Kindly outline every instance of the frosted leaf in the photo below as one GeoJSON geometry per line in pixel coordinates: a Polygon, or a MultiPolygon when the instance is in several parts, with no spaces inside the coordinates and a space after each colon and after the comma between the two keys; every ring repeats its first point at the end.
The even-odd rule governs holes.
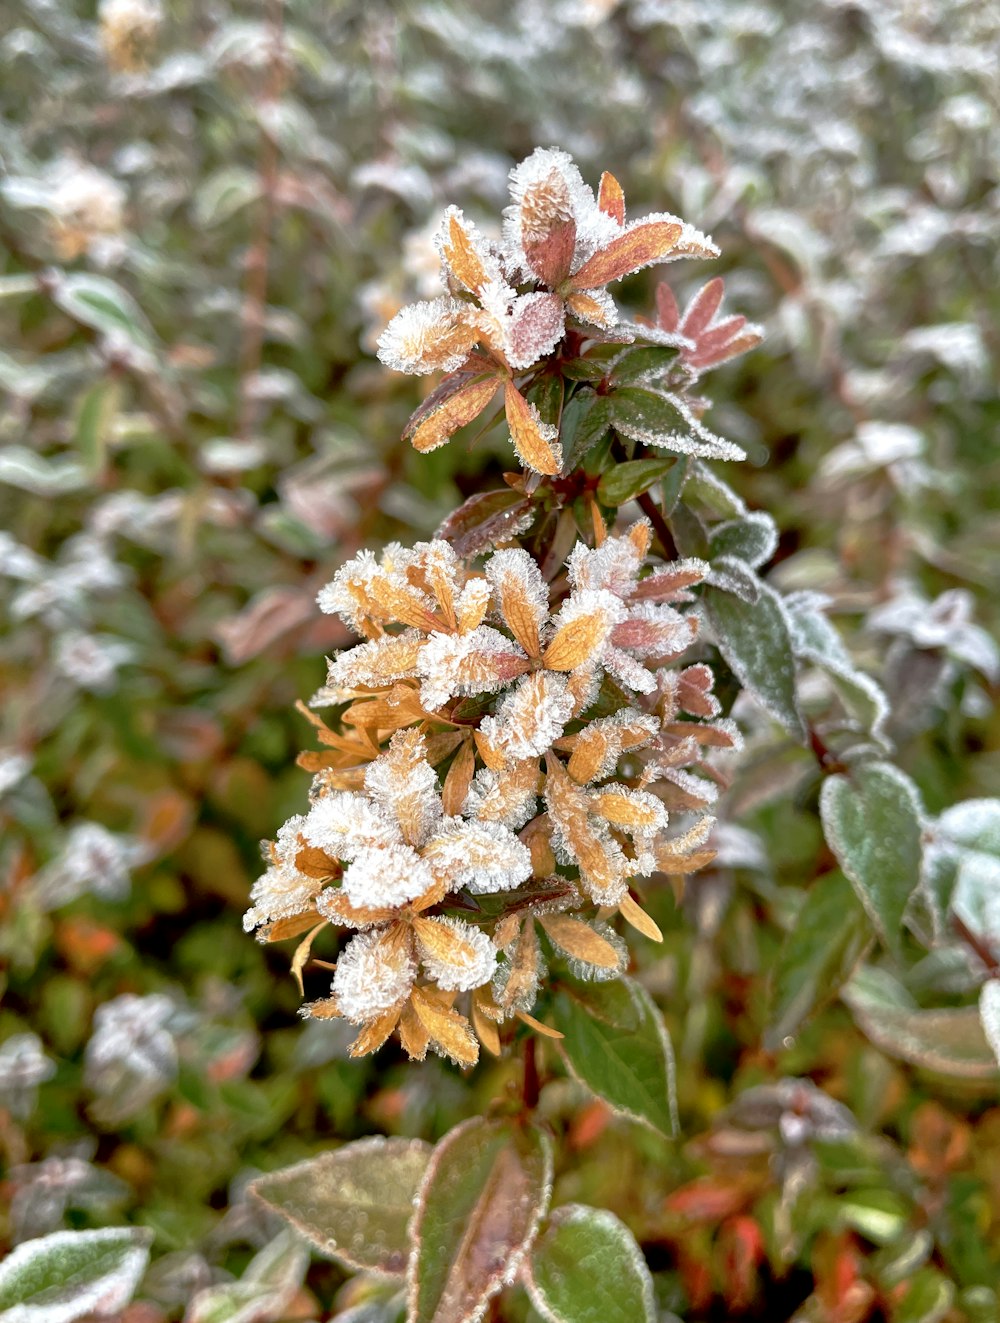
{"type": "Polygon", "coordinates": [[[360,849],[343,874],[342,889],[352,906],[359,908],[397,908],[419,897],[434,884],[435,879],[431,870],[411,846],[400,843],[360,849]]]}
{"type": "Polygon", "coordinates": [[[492,979],[496,969],[497,959],[496,948],[486,933],[459,919],[446,917],[426,920],[417,934],[417,942],[422,964],[429,978],[444,990],[465,991],[480,987],[492,979]],[[440,929],[445,940],[431,944],[426,940],[435,927],[440,929]],[[455,940],[448,940],[449,933],[455,940]]]}
{"type": "Polygon", "coordinates": [[[493,821],[515,830],[519,829],[534,816],[537,803],[538,766],[535,760],[506,767],[501,773],[484,767],[475,773],[463,810],[464,814],[482,821],[493,821]]]}
{"type": "Polygon", "coordinates": [[[517,761],[542,756],[561,735],[574,710],[574,698],[569,692],[566,677],[555,672],[539,671],[523,677],[514,690],[507,694],[498,706],[495,717],[483,717],[479,729],[491,746],[510,760],[517,761]]]}
{"type": "Polygon", "coordinates": [[[620,598],[607,590],[586,588],[574,591],[563,603],[551,622],[552,638],[545,655],[547,665],[560,669],[574,669],[578,666],[601,660],[604,648],[613,627],[626,617],[626,609],[620,598]],[[566,640],[569,647],[558,648],[560,639],[566,640]],[[574,640],[580,645],[574,648],[569,640],[574,640]],[[558,650],[559,657],[553,657],[553,650],[558,650]]]}
{"type": "Polygon", "coordinates": [[[393,735],[387,753],[376,759],[367,769],[364,784],[366,793],[376,806],[396,819],[399,824],[404,840],[413,846],[421,846],[440,819],[443,811],[436,772],[426,760],[426,743],[418,731],[404,730],[393,735]]]}
{"type": "Polygon", "coordinates": [[[746,459],[746,453],[742,448],[714,434],[697,419],[684,399],[675,393],[656,391],[677,412],[688,431],[664,432],[662,423],[654,416],[646,427],[638,415],[616,418],[616,428],[630,439],[643,444],[666,449],[679,454],[688,454],[711,459],[740,461],[746,459]]]}
{"type": "Polygon", "coordinates": [[[587,260],[601,243],[607,242],[618,233],[617,224],[599,209],[593,192],[583,179],[577,166],[566,152],[556,149],[538,148],[510,172],[510,190],[513,203],[504,213],[504,240],[510,265],[524,268],[546,282],[553,273],[547,264],[539,265],[538,249],[561,227],[572,223],[573,229],[568,236],[572,244],[567,265],[574,271],[587,260]]]}
{"type": "Polygon", "coordinates": [[[26,1121],[35,1107],[38,1085],[51,1079],[56,1073],[55,1063],[45,1054],[40,1038],[32,1032],[13,1034],[0,1045],[0,1102],[17,1120],[26,1121]]]}
{"type": "Polygon", "coordinates": [[[530,651],[537,651],[540,627],[548,615],[549,605],[549,589],[537,564],[523,547],[496,551],[486,563],[484,570],[487,579],[493,588],[497,606],[509,628],[523,645],[532,644],[530,651]]]}
{"type": "Polygon", "coordinates": [[[10,1169],[9,1179],[14,1191],[10,1206],[12,1239],[15,1244],[43,1236],[60,1228],[68,1210],[85,1212],[91,1217],[107,1221],[116,1209],[127,1203],[131,1196],[130,1186],[110,1172],[78,1157],[51,1156],[39,1162],[15,1166],[10,1169]]]}
{"type": "Polygon", "coordinates": [[[351,860],[362,849],[388,845],[402,841],[399,826],[393,817],[379,808],[359,793],[335,791],[315,799],[300,829],[307,843],[323,850],[333,858],[351,860]]]}
{"type": "Polygon", "coordinates": [[[979,1002],[979,1011],[984,1033],[1000,1065],[1000,980],[994,978],[987,981],[982,987],[979,1002]]]}
{"type": "Polygon", "coordinates": [[[480,626],[467,635],[431,634],[420,656],[419,673],[423,678],[421,701],[430,710],[436,710],[450,699],[460,695],[470,696],[494,692],[504,687],[524,669],[525,656],[518,646],[490,626],[480,626]]]}
{"type": "Polygon", "coordinates": [[[8,578],[33,582],[39,581],[45,574],[48,566],[45,560],[20,543],[10,534],[4,530],[0,530],[0,574],[8,578]]]}
{"type": "Polygon", "coordinates": [[[54,664],[57,671],[77,686],[90,692],[104,694],[112,692],[116,685],[118,668],[135,660],[135,651],[132,645],[111,635],[93,635],[80,631],[67,631],[56,640],[54,664]]]}
{"type": "Polygon", "coordinates": [[[467,304],[443,297],[434,300],[411,304],[400,310],[378,338],[378,357],[384,365],[399,372],[421,374],[437,371],[452,371],[463,363],[480,334],[472,319],[474,314],[467,304]]]}
{"type": "Polygon", "coordinates": [[[378,930],[356,934],[339,955],[331,989],[341,1013],[349,1020],[356,1024],[370,1019],[402,1002],[409,993],[417,973],[417,965],[410,946],[397,938],[392,931],[378,930]]]}
{"type": "Polygon", "coordinates": [[[501,281],[502,275],[499,257],[490,243],[457,206],[448,206],[434,237],[434,245],[446,274],[450,275],[469,292],[479,293],[485,283],[501,281]]]}
{"type": "Polygon", "coordinates": [[[602,905],[617,905],[625,891],[629,866],[620,845],[611,835],[606,823],[591,817],[589,796],[573,783],[560,763],[551,758],[547,762],[548,772],[545,789],[545,800],[553,830],[552,843],[558,859],[564,863],[576,864],[580,868],[581,881],[593,900],[602,905]]]}
{"type": "Polygon", "coordinates": [[[32,759],[27,755],[12,749],[0,749],[0,800],[27,777],[33,766],[32,759]]]}
{"type": "Polygon", "coordinates": [[[338,615],[357,632],[363,632],[368,619],[386,623],[401,623],[425,627],[434,605],[430,597],[411,585],[406,578],[406,571],[411,563],[412,553],[395,544],[389,544],[378,559],[368,550],[364,550],[338,570],[332,581],[318,592],[317,602],[323,612],[338,615]]]}
{"type": "Polygon", "coordinates": [[[641,663],[624,650],[608,645],[603,651],[601,660],[607,671],[624,686],[637,693],[647,694],[654,692],[656,685],[655,676],[641,663]]]}
{"type": "Polygon", "coordinates": [[[328,685],[338,688],[355,689],[362,686],[376,688],[417,676],[417,659],[426,639],[417,629],[408,629],[397,635],[386,635],[360,644],[339,654],[330,661],[328,669],[328,685]]]}
{"type": "Polygon", "coordinates": [[[644,602],[632,608],[627,618],[615,626],[610,636],[614,647],[625,648],[641,657],[666,657],[678,654],[686,649],[694,639],[696,628],[694,620],[683,616],[670,606],[651,602],[644,602]]]}
{"type": "MultiPolygon", "coordinates": [[[[567,300],[567,306],[570,312],[581,321],[606,329],[619,326],[619,310],[613,298],[606,289],[593,289],[586,291],[577,291],[570,294],[567,300]]],[[[616,338],[621,334],[620,327],[616,334],[616,338]]]]}
{"type": "Polygon", "coordinates": [[[563,337],[565,330],[563,302],[559,295],[536,292],[515,297],[503,326],[505,355],[510,366],[516,370],[526,369],[553,351],[563,337]]]}
{"type": "Polygon", "coordinates": [[[643,560],[638,544],[633,535],[650,526],[644,519],[632,526],[626,536],[608,537],[600,547],[590,548],[582,541],[575,545],[567,560],[567,567],[570,583],[574,589],[605,589],[626,601],[632,594],[643,560]]]}
{"type": "Polygon", "coordinates": [[[115,835],[99,824],[85,822],[76,824],[67,831],[61,854],[41,871],[35,880],[36,894],[44,907],[50,909],[63,905],[87,892],[106,900],[120,900],[128,895],[130,887],[130,873],[132,866],[146,858],[145,847],[132,837],[115,835]]]}
{"type": "Polygon", "coordinates": [[[467,634],[481,625],[488,609],[492,593],[490,584],[482,577],[469,580],[458,595],[455,608],[457,621],[460,632],[467,634]]]}
{"type": "Polygon", "coordinates": [[[243,919],[244,931],[249,932],[266,923],[305,912],[322,886],[321,881],[281,868],[271,867],[254,883],[250,896],[253,905],[245,913],[243,919]]]}
{"type": "Polygon", "coordinates": [[[587,982],[607,982],[620,978],[628,969],[630,953],[627,943],[615,930],[605,923],[593,922],[590,926],[607,944],[613,948],[618,957],[618,964],[609,967],[595,964],[568,953],[565,957],[568,970],[573,977],[587,982]]]}
{"type": "Polygon", "coordinates": [[[484,894],[516,888],[532,875],[531,857],[527,847],[506,827],[494,821],[469,822],[453,816],[444,820],[441,828],[423,849],[423,858],[437,877],[445,881],[451,891],[465,888],[473,894],[484,894]]]}
{"type": "Polygon", "coordinates": [[[84,1061],[84,1084],[97,1098],[91,1110],[105,1124],[115,1124],[134,1115],[165,1092],[175,1078],[178,1070],[178,1054],[173,1034],[167,1026],[176,1012],[171,998],[158,994],[143,996],[124,994],[99,1006],[95,1012],[93,1033],[86,1047],[84,1061]]]}
{"type": "Polygon", "coordinates": [[[591,721],[578,733],[569,765],[570,774],[579,782],[601,780],[612,773],[625,749],[638,749],[647,744],[658,732],[659,724],[656,718],[630,708],[623,708],[611,716],[591,721]]]}

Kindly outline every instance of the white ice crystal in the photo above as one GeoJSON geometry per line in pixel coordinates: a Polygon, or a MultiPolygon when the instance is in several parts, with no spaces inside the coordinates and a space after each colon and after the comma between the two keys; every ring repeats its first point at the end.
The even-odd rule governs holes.
{"type": "Polygon", "coordinates": [[[56,1071],[55,1063],[45,1054],[40,1038],[32,1032],[13,1034],[0,1045],[0,1103],[18,1119],[25,1121],[33,1109],[38,1085],[52,1078],[56,1071]]]}
{"type": "Polygon", "coordinates": [[[515,676],[506,667],[507,659],[524,658],[522,650],[498,631],[488,626],[480,626],[465,636],[432,632],[420,655],[418,669],[422,677],[421,700],[427,709],[436,710],[452,698],[461,695],[469,696],[495,692],[505,686],[515,676]]]}
{"type": "Polygon", "coordinates": [[[342,1014],[353,1023],[363,1022],[398,1004],[408,995],[417,973],[416,962],[404,943],[387,941],[384,929],[360,933],[353,937],[339,956],[332,986],[333,995],[342,1014]]]}
{"type": "Polygon", "coordinates": [[[399,907],[419,897],[434,884],[433,872],[411,846],[400,843],[359,850],[344,872],[342,884],[344,894],[352,905],[359,908],[399,907]]]}
{"type": "Polygon", "coordinates": [[[513,777],[509,770],[499,772],[486,768],[481,768],[475,774],[462,812],[477,820],[498,822],[514,830],[521,828],[534,816],[537,803],[536,775],[530,779],[513,777]]]}
{"type": "Polygon", "coordinates": [[[422,855],[436,873],[445,873],[453,890],[464,887],[475,895],[514,889],[530,877],[532,869],[530,852],[510,829],[496,822],[486,821],[469,822],[456,816],[444,820],[441,828],[427,844],[422,855]]]}
{"type": "Polygon", "coordinates": [[[451,957],[435,956],[420,942],[422,964],[429,977],[443,990],[464,991],[480,987],[492,979],[496,969],[497,955],[496,948],[486,933],[457,918],[439,918],[431,921],[451,931],[459,940],[451,949],[451,957]]]}
{"type": "Polygon", "coordinates": [[[313,803],[300,828],[307,843],[323,850],[333,858],[352,860],[360,850],[402,842],[398,822],[358,792],[336,791],[318,797],[313,803]]]}
{"type": "Polygon", "coordinates": [[[564,675],[546,671],[538,671],[523,677],[514,689],[505,696],[497,708],[496,715],[484,717],[480,724],[481,733],[496,750],[512,761],[542,756],[562,734],[574,711],[575,699],[568,689],[568,681],[564,675]]]}
{"type": "Polygon", "coordinates": [[[68,829],[60,854],[40,871],[35,880],[36,894],[45,908],[52,909],[67,903],[88,891],[102,899],[119,901],[129,893],[131,868],[146,857],[145,847],[133,837],[113,834],[98,823],[81,822],[68,829]]]}
{"type": "Polygon", "coordinates": [[[378,339],[378,357],[384,365],[396,371],[413,374],[423,374],[435,371],[452,371],[461,365],[468,355],[472,338],[460,333],[468,323],[471,311],[467,305],[457,300],[442,297],[434,300],[414,303],[403,307],[390,322],[378,339]]]}

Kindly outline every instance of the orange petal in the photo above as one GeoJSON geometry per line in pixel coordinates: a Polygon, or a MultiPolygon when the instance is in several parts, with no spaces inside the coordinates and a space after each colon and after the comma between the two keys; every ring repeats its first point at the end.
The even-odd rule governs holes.
{"type": "Polygon", "coordinates": [[[471,1066],[478,1060],[479,1050],[478,1042],[466,1018],[453,1010],[440,1006],[424,987],[413,987],[411,994],[411,1003],[418,1018],[432,1040],[448,1055],[463,1066],[471,1066]]]}
{"type": "Polygon", "coordinates": [[[352,1057],[359,1057],[375,1051],[385,1043],[400,1019],[400,1007],[394,1007],[384,1012],[379,1016],[365,1025],[349,1048],[349,1052],[352,1057]]]}

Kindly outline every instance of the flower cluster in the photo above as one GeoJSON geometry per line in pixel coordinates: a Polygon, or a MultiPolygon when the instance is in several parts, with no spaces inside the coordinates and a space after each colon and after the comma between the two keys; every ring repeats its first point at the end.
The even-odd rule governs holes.
{"type": "MultiPolygon", "coordinates": [[[[379,357],[390,368],[415,375],[441,371],[451,374],[412,418],[408,437],[419,451],[431,451],[484,411],[500,387],[512,443],[523,465],[547,476],[559,473],[562,463],[557,430],[518,389],[514,379],[558,348],[571,323],[594,335],[617,328],[622,318],[606,286],[649,265],[688,257],[715,258],[719,251],[707,237],[670,213],[653,214],[627,224],[623,191],[614,176],[604,173],[596,197],[566,152],[539,148],[510,174],[512,203],[505,213],[501,241],[488,240],[455,206],[448,209],[435,239],[450,295],[409,305],[396,314],[378,341],[379,357]]],[[[686,344],[684,337],[661,332],[661,343],[686,344]]]]}
{"type": "Polygon", "coordinates": [[[408,1054],[421,1059],[430,1046],[467,1065],[477,1058],[477,1040],[498,1051],[500,1023],[515,1015],[530,1019],[542,971],[536,922],[577,971],[607,977],[622,972],[627,952],[605,920],[616,911],[648,936],[659,936],[629,885],[656,872],[679,874],[703,863],[714,784],[696,771],[704,745],[732,745],[737,733],[718,716],[707,666],[671,667],[698,632],[687,589],[707,574],[707,564],[692,558],[650,568],[651,527],[643,519],[595,548],[578,542],[560,576],[550,585],[524,547],[501,548],[473,571],[444,539],[355,556],[320,594],[322,609],[339,614],[365,641],[333,658],[322,700],[338,709],[338,731],[314,718],[326,751],[304,759],[315,773],[311,808],[286,824],[268,852],[269,868],[255,886],[245,925],[271,940],[332,924],[355,932],[338,959],[330,997],[307,1008],[310,1015],[340,1015],[361,1027],[353,1051],[371,1052],[396,1029],[408,1054]],[[671,812],[698,812],[694,824],[678,837],[668,830],[671,812]],[[467,995],[469,1019],[455,1007],[467,995]]]}

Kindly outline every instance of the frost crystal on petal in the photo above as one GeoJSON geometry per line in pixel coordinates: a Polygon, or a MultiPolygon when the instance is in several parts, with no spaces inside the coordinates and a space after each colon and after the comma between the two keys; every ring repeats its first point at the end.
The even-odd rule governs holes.
{"type": "Polygon", "coordinates": [[[377,848],[360,849],[343,874],[342,889],[352,906],[360,908],[395,908],[419,897],[433,885],[435,876],[411,846],[400,843],[377,848]]]}
{"type": "Polygon", "coordinates": [[[484,717],[479,728],[491,745],[509,759],[517,761],[543,755],[561,735],[574,710],[574,698],[569,692],[567,677],[555,672],[539,671],[523,677],[515,689],[505,696],[497,708],[496,717],[484,717]]]}
{"type": "Polygon", "coordinates": [[[402,308],[390,322],[378,339],[378,355],[382,363],[396,371],[414,374],[454,370],[464,362],[480,333],[470,318],[474,311],[460,301],[441,297],[435,300],[415,303],[402,308]]]}
{"type": "Polygon", "coordinates": [[[428,709],[437,709],[453,697],[461,695],[469,696],[495,692],[504,687],[523,670],[524,655],[519,647],[490,626],[480,626],[467,635],[431,634],[420,656],[419,672],[422,677],[421,700],[428,709]]]}
{"type": "Polygon", "coordinates": [[[404,839],[412,846],[420,846],[443,815],[437,775],[426,759],[426,746],[423,738],[416,730],[398,731],[391,740],[388,752],[374,761],[365,774],[365,791],[376,806],[396,818],[404,839]]]}
{"type": "Polygon", "coordinates": [[[491,980],[496,970],[497,954],[495,946],[486,933],[459,919],[447,917],[424,921],[440,929],[445,940],[439,943],[435,942],[433,950],[420,931],[417,938],[423,966],[428,976],[443,990],[464,991],[479,987],[491,980]]]}
{"type": "Polygon", "coordinates": [[[440,831],[429,841],[423,851],[423,858],[436,876],[445,880],[452,891],[464,887],[474,894],[483,894],[515,888],[531,876],[531,858],[528,849],[507,827],[492,821],[470,822],[454,817],[445,820],[440,831]]]}
{"type": "Polygon", "coordinates": [[[333,995],[342,1014],[353,1023],[362,1022],[399,1004],[408,994],[416,976],[417,968],[411,948],[383,930],[360,933],[352,938],[339,956],[332,986],[333,995]]]}

